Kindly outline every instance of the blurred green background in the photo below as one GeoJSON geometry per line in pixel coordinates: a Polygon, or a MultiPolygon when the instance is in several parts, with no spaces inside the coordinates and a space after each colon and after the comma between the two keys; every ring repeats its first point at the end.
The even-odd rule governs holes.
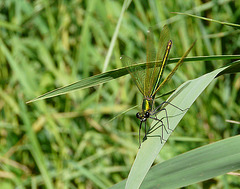
{"type": "MultiPolygon", "coordinates": [[[[109,61],[106,58],[110,48],[110,43],[120,16],[124,1],[108,0],[74,0],[68,1],[60,0],[56,1],[38,0],[34,1],[20,0],[0,0],[0,188],[73,188],[107,188],[127,177],[130,169],[138,150],[138,136],[139,120],[134,116],[141,106],[128,110],[136,105],[141,105],[142,97],[129,75],[110,82],[104,85],[81,90],[64,95],[28,104],[25,102],[53,89],[69,84],[102,72],[104,68],[104,61],[109,63],[106,70],[110,70],[122,67],[119,57],[123,54],[140,61],[145,59],[146,33],[149,26],[153,26],[156,41],[164,24],[169,24],[173,45],[169,58],[181,57],[194,40],[198,41],[189,56],[228,55],[240,54],[240,32],[234,28],[181,15],[177,15],[170,12],[185,12],[231,23],[240,23],[240,2],[228,0],[201,1],[163,0],[140,1],[134,0],[125,11],[111,55],[109,61]]],[[[239,74],[221,76],[214,81],[195,102],[165,145],[154,163],[158,163],[195,148],[212,142],[239,134],[239,124],[231,123],[227,120],[239,121],[240,85],[239,74]]],[[[184,63],[171,80],[158,94],[165,93],[175,88],[187,80],[195,78],[233,61],[226,60],[222,61],[196,62],[184,63]]],[[[239,176],[224,175],[204,182],[193,185],[187,188],[240,188],[239,176]]],[[[170,65],[166,70],[166,75],[174,65],[170,65]]],[[[168,97],[157,99],[158,104],[168,97]]]]}

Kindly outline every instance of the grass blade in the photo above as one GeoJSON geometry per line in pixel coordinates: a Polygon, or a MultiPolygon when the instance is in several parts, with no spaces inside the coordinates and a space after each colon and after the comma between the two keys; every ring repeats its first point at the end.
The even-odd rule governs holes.
{"type": "MultiPolygon", "coordinates": [[[[240,136],[236,136],[210,144],[180,155],[157,165],[151,168],[148,174],[144,180],[142,184],[141,188],[178,188],[202,181],[233,171],[240,169],[240,154],[239,150],[240,140],[240,136]]],[[[112,189],[123,188],[127,180],[125,180],[115,185],[112,189]]]]}
{"type": "Polygon", "coordinates": [[[240,25],[238,24],[231,23],[227,22],[224,22],[216,20],[203,17],[191,14],[185,13],[175,12],[171,12],[175,14],[176,14],[189,16],[204,20],[211,22],[215,22],[220,24],[234,27],[240,28],[240,25]]]}
{"type": "MultiPolygon", "coordinates": [[[[94,86],[105,83],[123,76],[129,74],[126,68],[120,68],[96,75],[87,78],[71,84],[54,90],[46,93],[42,95],[27,102],[28,103],[49,98],[60,95],[68,93],[78,89],[82,89],[94,86]]],[[[185,58],[184,60],[185,62],[192,61],[203,61],[218,60],[235,59],[239,59],[240,55],[218,55],[216,56],[206,56],[185,58]]],[[[169,63],[175,63],[179,61],[179,58],[177,58],[169,60],[169,63]]],[[[140,64],[135,65],[138,67],[138,66],[145,67],[144,63],[140,64]]]]}
{"type": "MultiPolygon", "coordinates": [[[[179,112],[177,109],[169,105],[165,107],[167,110],[169,118],[169,124],[171,129],[174,130],[177,125],[183,117],[186,112],[197,98],[216,76],[220,74],[225,70],[230,69],[231,65],[227,67],[221,68],[209,73],[202,76],[196,79],[187,81],[183,84],[169,97],[168,101],[176,106],[186,110],[184,113],[179,112]]],[[[148,137],[148,139],[143,143],[141,148],[138,153],[134,163],[129,174],[128,179],[126,183],[126,188],[132,188],[132,187],[136,188],[140,187],[143,180],[151,166],[156,157],[164,145],[165,142],[161,143],[160,137],[148,137]]],[[[162,129],[156,129],[150,136],[162,136],[162,129]]],[[[171,133],[168,133],[164,131],[163,134],[164,139],[167,140],[171,133]]],[[[167,117],[163,110],[157,117],[160,118],[167,117]]],[[[239,69],[234,71],[240,71],[239,62],[232,65],[239,68],[239,69]]],[[[151,126],[155,125],[157,121],[153,121],[151,126]]],[[[165,126],[166,124],[166,118],[165,120],[165,126]]]]}

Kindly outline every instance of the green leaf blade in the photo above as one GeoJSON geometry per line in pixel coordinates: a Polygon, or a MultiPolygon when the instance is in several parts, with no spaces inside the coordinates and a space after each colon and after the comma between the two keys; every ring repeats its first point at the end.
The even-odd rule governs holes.
{"type": "MultiPolygon", "coordinates": [[[[203,181],[221,175],[225,174],[231,171],[235,171],[240,169],[240,153],[239,149],[240,141],[240,136],[236,136],[210,144],[204,146],[185,153],[159,164],[151,168],[148,174],[144,180],[140,188],[144,189],[153,188],[167,189],[184,187],[185,186],[203,181]]],[[[126,181],[125,180],[111,187],[111,189],[124,188],[126,181]]]]}
{"type": "MultiPolygon", "coordinates": [[[[188,109],[203,91],[211,82],[214,78],[222,73],[226,70],[231,70],[231,66],[239,67],[240,63],[239,61],[231,65],[221,68],[209,73],[202,76],[196,79],[188,81],[183,84],[169,97],[168,101],[177,106],[183,109],[188,109]]],[[[126,184],[125,188],[139,188],[143,180],[150,168],[153,162],[163,146],[164,145],[158,137],[148,137],[148,139],[142,144],[141,148],[138,153],[134,163],[129,174],[126,184]]],[[[177,125],[183,117],[186,112],[179,114],[179,110],[178,110],[170,105],[167,105],[165,108],[167,109],[168,115],[172,115],[168,118],[169,120],[169,125],[173,131],[177,125]]],[[[161,136],[162,129],[158,129],[150,135],[157,136],[161,136]]],[[[171,133],[163,132],[164,139],[167,140],[171,133]]],[[[158,116],[159,119],[165,116],[163,110],[158,116]]],[[[187,162],[191,162],[191,165],[195,165],[193,164],[197,162],[193,162],[190,157],[187,162]]],[[[190,174],[195,172],[191,172],[191,168],[189,168],[190,174]]],[[[174,179],[170,174],[170,180],[174,179]]],[[[153,121],[152,126],[157,122],[153,121]]],[[[189,185],[195,182],[188,182],[189,185]]],[[[223,157],[221,157],[221,161],[224,161],[223,157]]],[[[205,168],[209,168],[208,164],[205,168]]],[[[235,156],[233,156],[234,160],[235,162],[235,156]]],[[[222,172],[217,172],[220,174],[222,174],[222,172]]],[[[185,177],[181,174],[179,176],[185,177]]],[[[168,167],[164,170],[167,171],[168,167]]],[[[221,156],[225,156],[222,153],[221,156]]],[[[183,168],[179,168],[180,171],[183,168]]],[[[210,178],[209,176],[205,179],[210,178]]]]}
{"type": "MultiPolygon", "coordinates": [[[[101,84],[105,83],[123,76],[129,74],[126,67],[118,69],[117,69],[106,72],[86,78],[66,86],[58,88],[54,90],[48,92],[38,97],[28,101],[27,103],[31,103],[32,102],[49,98],[64,94],[66,94],[76,90],[81,89],[92,87],[101,84]]],[[[194,61],[204,61],[217,60],[238,59],[240,58],[240,55],[223,55],[219,56],[218,55],[214,56],[206,56],[185,58],[183,62],[194,61]]],[[[179,61],[179,58],[175,58],[168,61],[168,63],[175,63],[179,61]]],[[[145,67],[145,63],[142,63],[135,66],[136,68],[139,67],[145,67]]]]}

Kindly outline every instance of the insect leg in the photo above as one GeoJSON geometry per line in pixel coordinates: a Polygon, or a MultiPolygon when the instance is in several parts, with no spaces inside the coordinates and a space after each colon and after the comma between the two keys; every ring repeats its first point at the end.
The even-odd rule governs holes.
{"type": "Polygon", "coordinates": [[[164,128],[167,133],[168,133],[162,120],[164,118],[159,119],[154,117],[149,117],[152,119],[156,120],[157,122],[150,128],[149,129],[147,133],[148,134],[154,133],[153,132],[161,127],[162,127],[161,130],[162,128],[162,135],[153,135],[147,137],[159,137],[162,144],[162,141],[167,141],[163,139],[163,128],[164,128]],[[161,122],[161,123],[159,126],[158,124],[161,122]]]}
{"type": "MultiPolygon", "coordinates": [[[[170,131],[174,131],[170,128],[169,123],[169,121],[167,112],[166,108],[163,108],[159,110],[152,115],[155,115],[160,112],[162,111],[166,111],[165,112],[167,123],[167,129],[166,129],[165,125],[164,127],[166,132],[168,133],[168,131],[166,130],[169,129],[170,131]]],[[[162,119],[161,117],[161,120],[165,118],[164,116],[162,119]]]]}
{"type": "Polygon", "coordinates": [[[142,121],[141,122],[139,128],[139,150],[141,146],[141,133],[142,121]]]}
{"type": "Polygon", "coordinates": [[[183,109],[182,109],[175,105],[169,102],[165,101],[163,102],[158,106],[157,106],[153,112],[152,111],[152,115],[154,115],[160,112],[161,111],[161,107],[165,104],[168,104],[178,109],[183,112],[184,111],[188,109],[189,108],[183,109]]]}

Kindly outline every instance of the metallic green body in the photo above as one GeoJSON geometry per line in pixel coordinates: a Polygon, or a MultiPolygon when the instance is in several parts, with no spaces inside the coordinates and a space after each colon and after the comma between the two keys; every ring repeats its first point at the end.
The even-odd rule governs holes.
{"type": "Polygon", "coordinates": [[[145,121],[146,121],[148,117],[146,117],[146,112],[148,112],[150,116],[150,112],[152,111],[153,104],[153,100],[155,99],[149,98],[144,98],[142,104],[142,111],[140,112],[138,112],[139,118],[140,120],[145,121]]]}
{"type": "Polygon", "coordinates": [[[153,99],[148,99],[144,98],[142,104],[142,113],[151,112],[153,104],[153,99]]]}

